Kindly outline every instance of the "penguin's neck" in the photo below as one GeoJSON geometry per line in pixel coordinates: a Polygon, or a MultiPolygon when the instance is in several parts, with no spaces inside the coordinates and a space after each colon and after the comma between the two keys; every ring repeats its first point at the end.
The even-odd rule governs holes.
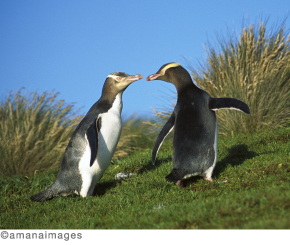
{"type": "Polygon", "coordinates": [[[195,84],[191,81],[193,80],[188,80],[188,81],[180,83],[174,83],[175,86],[178,94],[189,89],[198,89],[197,85],[196,87],[195,84]]]}
{"type": "Polygon", "coordinates": [[[178,93],[182,92],[182,91],[187,89],[189,87],[195,86],[190,76],[187,71],[183,71],[181,72],[180,72],[171,77],[171,83],[173,83],[174,84],[176,88],[178,93]]]}
{"type": "Polygon", "coordinates": [[[121,114],[123,105],[122,100],[122,93],[124,92],[119,92],[116,96],[114,101],[112,105],[112,108],[115,110],[119,111],[120,115],[121,114]]]}

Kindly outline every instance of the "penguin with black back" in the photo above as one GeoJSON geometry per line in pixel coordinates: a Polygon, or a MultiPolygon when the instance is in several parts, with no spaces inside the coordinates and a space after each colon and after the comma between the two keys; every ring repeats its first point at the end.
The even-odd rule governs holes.
{"type": "Polygon", "coordinates": [[[54,197],[61,196],[66,196],[75,193],[85,198],[88,194],[92,195],[96,185],[108,167],[110,163],[120,137],[122,126],[121,116],[122,106],[122,94],[127,87],[132,83],[142,78],[142,75],[131,76],[122,72],[115,72],[107,76],[102,91],[101,97],[91,108],[76,128],[65,150],[61,165],[60,170],[54,183],[43,191],[30,197],[31,200],[39,202],[45,201],[54,197]]]}
{"type": "Polygon", "coordinates": [[[247,104],[239,100],[232,98],[213,98],[205,91],[197,87],[193,82],[189,73],[180,64],[176,63],[168,63],[162,66],[157,73],[147,77],[147,81],[158,80],[162,80],[174,84],[178,93],[177,103],[172,114],[160,132],[156,140],[152,153],[152,162],[154,165],[158,151],[167,135],[174,129],[173,148],[173,168],[170,174],[165,177],[168,181],[176,183],[178,186],[183,187],[182,179],[197,175],[201,176],[206,180],[212,182],[212,174],[216,164],[217,156],[218,126],[215,111],[221,109],[233,109],[241,111],[250,115],[250,110],[247,104]]]}

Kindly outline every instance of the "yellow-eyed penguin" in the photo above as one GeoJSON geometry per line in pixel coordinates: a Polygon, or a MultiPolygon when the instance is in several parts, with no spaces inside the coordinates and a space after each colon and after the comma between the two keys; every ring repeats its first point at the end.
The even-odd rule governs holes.
{"type": "Polygon", "coordinates": [[[116,72],[107,76],[102,90],[102,94],[100,98],[91,108],[79,124],[73,134],[65,150],[62,161],[60,170],[54,183],[43,191],[30,197],[34,201],[44,201],[57,196],[66,196],[75,193],[83,197],[88,195],[92,195],[96,184],[100,179],[109,165],[116,148],[121,132],[122,124],[121,120],[122,102],[122,92],[133,82],[143,78],[142,75],[131,76],[122,72],[116,72]]]}
{"type": "Polygon", "coordinates": [[[206,92],[197,87],[193,82],[189,73],[178,63],[169,63],[162,66],[157,73],[147,77],[147,81],[158,80],[162,80],[174,84],[177,90],[178,96],[177,103],[172,114],[160,132],[155,143],[152,154],[152,163],[155,163],[156,156],[165,138],[174,128],[173,151],[173,169],[170,174],[166,176],[167,180],[173,182],[182,187],[182,179],[198,175],[203,176],[205,180],[212,181],[212,176],[213,170],[216,164],[217,156],[218,125],[216,119],[215,110],[224,109],[235,109],[250,114],[250,110],[247,104],[239,100],[231,98],[213,98],[206,92]]]}

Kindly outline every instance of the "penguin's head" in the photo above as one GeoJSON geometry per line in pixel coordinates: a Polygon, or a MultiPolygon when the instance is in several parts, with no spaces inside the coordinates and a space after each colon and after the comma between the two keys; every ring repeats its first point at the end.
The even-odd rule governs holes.
{"type": "Polygon", "coordinates": [[[132,83],[143,78],[143,76],[138,74],[139,75],[134,75],[132,76],[127,74],[123,72],[115,72],[108,75],[104,85],[102,94],[109,94],[116,95],[121,92],[122,92],[132,83]]]}
{"type": "Polygon", "coordinates": [[[174,84],[177,89],[189,83],[192,84],[192,81],[190,76],[186,69],[183,68],[180,64],[176,62],[171,62],[173,63],[168,63],[163,65],[156,73],[151,75],[147,77],[147,81],[158,80],[160,80],[168,82],[174,84]]]}

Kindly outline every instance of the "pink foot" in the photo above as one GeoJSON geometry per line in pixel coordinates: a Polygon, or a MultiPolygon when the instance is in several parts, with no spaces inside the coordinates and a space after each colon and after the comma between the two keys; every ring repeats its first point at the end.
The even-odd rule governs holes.
{"type": "Polygon", "coordinates": [[[182,184],[182,180],[178,180],[176,183],[176,185],[182,188],[184,187],[183,182],[182,184]]]}
{"type": "Polygon", "coordinates": [[[204,176],[204,180],[211,182],[213,182],[212,178],[211,177],[209,178],[205,178],[204,176]]]}

